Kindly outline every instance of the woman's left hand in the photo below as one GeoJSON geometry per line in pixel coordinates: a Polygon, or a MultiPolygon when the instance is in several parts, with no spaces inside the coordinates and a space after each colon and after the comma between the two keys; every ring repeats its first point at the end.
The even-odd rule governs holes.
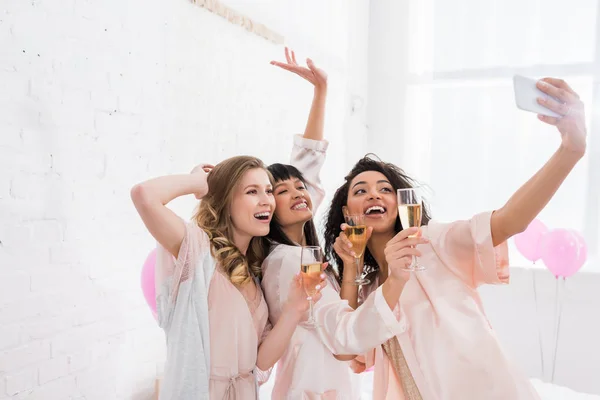
{"type": "Polygon", "coordinates": [[[306,292],[304,287],[301,273],[296,274],[290,284],[290,288],[287,301],[284,307],[285,311],[294,313],[301,319],[304,317],[306,312],[309,308],[309,298],[312,299],[313,304],[319,301],[322,295],[321,294],[322,289],[327,285],[326,275],[323,271],[320,276],[321,280],[319,284],[316,287],[316,292],[313,296],[309,297],[306,292]]]}
{"type": "Polygon", "coordinates": [[[578,94],[563,80],[554,78],[545,78],[537,82],[537,87],[543,92],[552,97],[538,98],[538,103],[543,106],[561,115],[563,117],[551,117],[538,115],[539,119],[544,122],[557,127],[562,137],[562,147],[577,154],[584,155],[586,148],[586,139],[587,133],[585,123],[585,116],[584,105],[581,101],[578,94]]]}
{"type": "Polygon", "coordinates": [[[327,85],[327,75],[325,71],[316,67],[311,59],[306,59],[307,67],[300,66],[297,62],[295,57],[295,53],[286,47],[285,50],[285,55],[287,63],[284,63],[276,61],[271,61],[271,64],[296,74],[307,80],[315,86],[315,89],[326,89],[327,85]]]}

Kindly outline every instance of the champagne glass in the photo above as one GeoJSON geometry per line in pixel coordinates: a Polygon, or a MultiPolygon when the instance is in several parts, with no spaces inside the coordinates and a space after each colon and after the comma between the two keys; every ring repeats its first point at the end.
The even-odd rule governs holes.
{"type": "Polygon", "coordinates": [[[345,221],[348,226],[345,230],[345,234],[350,242],[352,243],[352,249],[355,254],[354,258],[356,266],[356,276],[353,283],[358,286],[369,284],[370,280],[362,276],[361,259],[365,250],[367,242],[367,228],[364,214],[345,214],[345,221]]]}
{"type": "Polygon", "coordinates": [[[310,327],[317,327],[313,312],[313,302],[312,298],[317,292],[316,286],[321,282],[322,264],[323,256],[321,248],[317,246],[303,246],[301,249],[301,264],[302,284],[307,296],[312,297],[309,301],[309,316],[305,324],[310,327]]]}
{"type": "MultiPolygon", "coordinates": [[[[406,189],[397,189],[398,209],[399,216],[403,229],[407,229],[412,227],[416,227],[420,228],[422,220],[422,202],[421,197],[414,188],[410,188],[406,189]]],[[[411,265],[404,269],[408,271],[420,271],[425,269],[425,267],[421,266],[418,261],[416,256],[413,256],[411,265]]],[[[416,234],[409,237],[416,237],[416,234]]]]}

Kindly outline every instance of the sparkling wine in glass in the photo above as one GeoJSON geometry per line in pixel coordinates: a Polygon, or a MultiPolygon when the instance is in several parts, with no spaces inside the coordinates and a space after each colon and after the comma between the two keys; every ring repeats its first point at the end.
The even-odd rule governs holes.
{"type": "MultiPolygon", "coordinates": [[[[403,229],[414,227],[420,227],[422,220],[422,200],[416,189],[412,188],[407,189],[397,189],[398,209],[399,216],[403,229]]],[[[408,271],[418,271],[426,269],[419,264],[417,257],[413,256],[412,262],[410,266],[405,269],[408,271]]],[[[415,237],[417,235],[411,235],[411,237],[415,237]]]]}
{"type": "Polygon", "coordinates": [[[352,243],[352,249],[355,254],[354,258],[356,267],[356,276],[353,282],[356,285],[365,285],[371,282],[370,280],[362,276],[362,271],[361,260],[365,251],[367,242],[367,228],[364,214],[345,214],[345,221],[348,226],[345,230],[345,234],[350,242],[352,243]]]}
{"type": "Polygon", "coordinates": [[[321,277],[323,262],[323,256],[321,248],[317,246],[303,246],[301,249],[301,270],[303,286],[307,296],[312,297],[309,301],[309,315],[308,319],[305,323],[305,325],[315,327],[316,323],[313,312],[313,302],[312,298],[317,292],[316,286],[321,282],[321,277]]]}

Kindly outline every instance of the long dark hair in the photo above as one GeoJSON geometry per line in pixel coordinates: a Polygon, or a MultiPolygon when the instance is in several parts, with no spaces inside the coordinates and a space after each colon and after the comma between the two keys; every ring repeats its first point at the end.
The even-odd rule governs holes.
{"type": "MultiPolygon", "coordinates": [[[[271,249],[278,244],[282,244],[292,246],[298,246],[298,244],[292,241],[284,232],[280,223],[277,218],[275,213],[270,223],[270,229],[269,234],[263,239],[264,254],[268,255],[271,249]]],[[[292,165],[276,163],[266,167],[273,177],[273,186],[280,182],[290,179],[298,179],[306,185],[306,180],[300,171],[292,165]]],[[[312,218],[304,224],[303,232],[307,246],[320,246],[316,228],[312,218]]],[[[338,276],[332,266],[328,265],[325,271],[327,273],[338,281],[338,276]]]]}
{"type": "MultiPolygon", "coordinates": [[[[367,154],[355,164],[351,171],[345,178],[344,184],[336,190],[330,207],[327,213],[324,229],[325,249],[325,254],[328,259],[335,260],[340,281],[343,277],[343,268],[342,261],[333,248],[334,243],[341,232],[341,224],[345,222],[342,208],[347,205],[349,186],[352,180],[358,175],[367,171],[374,171],[382,173],[390,182],[394,190],[406,188],[412,188],[417,186],[417,182],[404,173],[404,171],[392,163],[381,162],[375,154],[367,154]]],[[[379,266],[367,247],[364,254],[365,272],[372,282],[374,276],[379,272],[379,266]]],[[[423,200],[422,209],[422,226],[428,225],[430,219],[429,208],[423,200]]],[[[394,228],[395,232],[400,232],[403,228],[398,216],[394,228]]]]}

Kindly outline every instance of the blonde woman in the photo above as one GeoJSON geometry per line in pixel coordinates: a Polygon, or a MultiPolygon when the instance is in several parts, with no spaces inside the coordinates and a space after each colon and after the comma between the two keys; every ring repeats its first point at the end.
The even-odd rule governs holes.
{"type": "Polygon", "coordinates": [[[156,273],[158,322],[166,333],[167,355],[164,378],[159,398],[164,400],[229,399],[257,399],[258,384],[265,379],[265,374],[281,356],[291,335],[308,307],[308,301],[297,276],[291,285],[283,316],[272,329],[268,321],[268,309],[257,280],[261,275],[261,248],[256,238],[268,234],[270,221],[275,207],[270,176],[261,161],[253,157],[241,156],[228,159],[215,166],[199,165],[189,174],[160,177],[136,185],[131,192],[133,202],[147,228],[159,244],[156,273]],[[191,193],[201,200],[193,220],[186,223],[165,206],[172,200],[191,193]]]}

